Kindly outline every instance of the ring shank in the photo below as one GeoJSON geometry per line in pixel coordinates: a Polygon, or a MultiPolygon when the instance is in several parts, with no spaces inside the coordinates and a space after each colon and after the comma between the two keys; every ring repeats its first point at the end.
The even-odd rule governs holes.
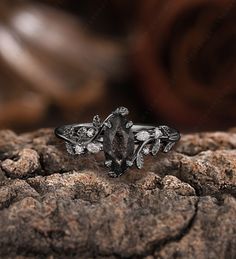
{"type": "MultiPolygon", "coordinates": [[[[55,135],[60,138],[66,141],[71,142],[71,140],[66,133],[69,130],[83,127],[88,128],[94,128],[94,125],[91,123],[83,123],[79,124],[76,124],[66,125],[59,127],[58,126],[55,130],[55,135]]],[[[178,131],[175,129],[168,126],[163,126],[165,125],[160,126],[146,125],[137,124],[139,125],[134,125],[132,126],[132,130],[134,134],[143,130],[153,130],[156,128],[160,128],[165,127],[171,135],[175,135],[175,141],[177,141],[180,139],[180,135],[178,131]]],[[[102,133],[101,134],[102,136],[102,133]]]]}

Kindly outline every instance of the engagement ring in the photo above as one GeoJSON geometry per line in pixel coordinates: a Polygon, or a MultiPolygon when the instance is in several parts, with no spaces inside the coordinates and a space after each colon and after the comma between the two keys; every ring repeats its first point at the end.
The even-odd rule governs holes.
{"type": "Polygon", "coordinates": [[[66,144],[67,152],[73,155],[80,155],[88,153],[94,154],[103,151],[105,156],[105,166],[109,168],[109,175],[113,177],[117,177],[123,174],[125,170],[135,164],[139,170],[144,166],[144,156],[151,154],[154,156],[160,151],[167,153],[181,137],[178,131],[165,125],[158,126],[134,125],[132,121],[129,121],[127,117],[129,113],[128,109],[124,107],[119,107],[113,112],[102,122],[98,115],[95,116],[92,123],[66,125],[55,129],[56,136],[64,140],[66,144]]]}

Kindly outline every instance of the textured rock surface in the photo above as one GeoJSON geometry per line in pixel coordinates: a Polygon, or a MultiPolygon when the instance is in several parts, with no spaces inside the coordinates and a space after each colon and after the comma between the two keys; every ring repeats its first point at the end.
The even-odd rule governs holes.
{"type": "Polygon", "coordinates": [[[0,131],[0,157],[1,161],[0,180],[0,258],[60,258],[190,258],[236,258],[236,132],[224,132],[184,135],[175,150],[167,154],[161,154],[156,157],[146,158],[144,170],[131,169],[127,171],[122,177],[113,179],[107,176],[103,163],[103,155],[84,157],[75,157],[67,155],[63,143],[55,138],[51,130],[44,130],[22,135],[17,135],[10,131],[0,131]]]}

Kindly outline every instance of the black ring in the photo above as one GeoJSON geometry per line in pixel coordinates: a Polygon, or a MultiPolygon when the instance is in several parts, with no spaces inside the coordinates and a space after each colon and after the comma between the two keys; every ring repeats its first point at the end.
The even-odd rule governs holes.
{"type": "Polygon", "coordinates": [[[127,168],[132,166],[134,162],[139,169],[143,167],[144,155],[150,154],[155,155],[160,151],[167,153],[180,138],[180,133],[175,129],[165,125],[158,126],[148,125],[133,125],[133,123],[127,119],[128,109],[124,107],[121,107],[112,112],[102,123],[98,115],[95,116],[92,123],[75,124],[62,126],[55,129],[55,135],[66,142],[67,151],[71,154],[75,155],[77,154],[81,155],[88,152],[93,153],[97,153],[103,150],[106,158],[105,165],[111,170],[109,175],[115,177],[122,175],[127,168]]]}

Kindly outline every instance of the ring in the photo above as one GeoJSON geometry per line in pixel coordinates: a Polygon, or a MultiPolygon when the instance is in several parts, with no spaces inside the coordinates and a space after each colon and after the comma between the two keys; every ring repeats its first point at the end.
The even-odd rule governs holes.
{"type": "Polygon", "coordinates": [[[75,124],[62,126],[55,129],[55,135],[65,141],[68,153],[74,155],[80,155],[88,153],[95,154],[103,150],[105,157],[105,166],[109,168],[109,175],[112,177],[117,177],[123,174],[126,170],[128,168],[136,164],[137,168],[140,169],[144,166],[144,156],[151,154],[154,156],[160,151],[166,153],[171,150],[175,143],[180,139],[180,135],[178,131],[165,125],[158,126],[138,125],[134,125],[127,117],[129,113],[128,109],[124,107],[119,107],[114,111],[102,122],[98,114],[95,116],[92,123],[75,124]]]}

